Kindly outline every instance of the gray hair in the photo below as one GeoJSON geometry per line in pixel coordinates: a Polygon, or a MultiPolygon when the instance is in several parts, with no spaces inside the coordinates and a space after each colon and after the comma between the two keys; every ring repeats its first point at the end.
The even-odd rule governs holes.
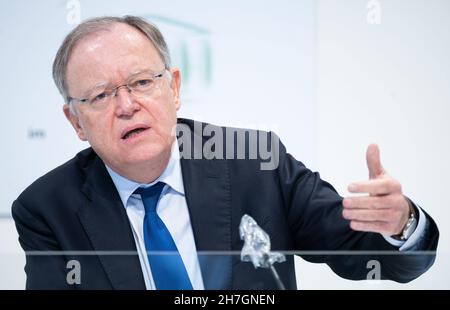
{"type": "Polygon", "coordinates": [[[139,17],[133,16],[116,17],[107,16],[103,17],[99,17],[86,20],[73,29],[65,38],[60,47],[55,57],[53,64],[53,79],[59,91],[64,98],[65,102],[68,103],[70,98],[66,79],[66,74],[67,64],[73,50],[77,43],[87,36],[96,32],[110,28],[113,24],[120,23],[130,25],[141,32],[149,39],[156,49],[164,64],[166,69],[170,70],[170,56],[168,48],[163,36],[156,26],[139,17]]]}

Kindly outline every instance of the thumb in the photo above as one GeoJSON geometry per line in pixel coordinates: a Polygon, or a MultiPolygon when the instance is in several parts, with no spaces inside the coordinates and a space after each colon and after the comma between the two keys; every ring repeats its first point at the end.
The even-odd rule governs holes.
{"type": "Polygon", "coordinates": [[[379,147],[375,144],[372,144],[368,146],[366,154],[366,158],[367,164],[369,171],[369,178],[372,179],[377,177],[384,173],[384,170],[381,164],[379,147]]]}

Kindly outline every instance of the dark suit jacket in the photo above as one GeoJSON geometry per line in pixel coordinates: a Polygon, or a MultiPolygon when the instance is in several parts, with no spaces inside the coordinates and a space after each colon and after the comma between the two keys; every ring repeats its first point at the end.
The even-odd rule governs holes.
{"type": "MultiPolygon", "coordinates": [[[[244,245],[239,236],[239,224],[243,214],[250,214],[270,236],[273,250],[304,251],[397,251],[377,233],[363,233],[352,231],[348,222],[342,218],[342,199],[331,185],[321,179],[318,173],[312,172],[286,152],[284,146],[280,142],[279,153],[272,147],[272,156],[279,156],[279,168],[272,170],[260,170],[261,159],[246,160],[240,159],[181,159],[181,165],[186,197],[204,283],[206,289],[277,289],[276,284],[267,269],[255,269],[251,263],[241,262],[238,254],[244,245]],[[203,255],[202,251],[235,251],[233,255],[203,255]]],[[[102,161],[92,149],[88,148],[78,154],[71,160],[35,181],[13,202],[12,211],[22,248],[28,252],[25,269],[28,289],[145,289],[140,263],[137,255],[96,255],[98,251],[126,251],[133,253],[136,249],[129,221],[116,189],[102,161]],[[66,277],[72,266],[67,267],[67,262],[73,259],[79,260],[81,268],[81,284],[67,285],[66,277]],[[91,255],[78,255],[82,252],[91,255]]],[[[368,272],[367,261],[377,259],[381,265],[381,277],[400,282],[408,282],[426,271],[434,263],[435,255],[380,255],[369,253],[365,255],[309,255],[302,253],[302,257],[310,262],[326,263],[340,276],[350,279],[366,279],[368,272]]],[[[286,262],[276,265],[281,278],[288,289],[296,289],[293,255],[289,255],[286,262]]],[[[438,230],[433,220],[427,214],[429,225],[426,236],[418,246],[418,250],[435,250],[438,242],[438,230]]],[[[179,126],[190,132],[204,143],[201,133],[202,124],[187,119],[179,119],[179,126]]],[[[239,133],[251,133],[262,134],[262,132],[236,130],[239,133]]],[[[275,135],[270,134],[269,142],[274,141],[275,135]]]]}

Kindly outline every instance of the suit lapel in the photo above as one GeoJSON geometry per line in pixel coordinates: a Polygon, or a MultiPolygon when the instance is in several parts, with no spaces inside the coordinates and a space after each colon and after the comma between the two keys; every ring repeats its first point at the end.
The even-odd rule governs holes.
{"type": "Polygon", "coordinates": [[[231,195],[228,165],[226,160],[185,159],[181,158],[181,166],[186,197],[188,207],[197,250],[199,253],[199,261],[205,289],[231,289],[232,285],[232,256],[223,252],[231,251],[232,238],[231,225],[231,195]]]}
{"type": "MultiPolygon", "coordinates": [[[[102,161],[96,156],[91,165],[85,168],[86,176],[86,180],[82,190],[89,199],[88,205],[80,207],[78,214],[80,220],[90,240],[95,251],[112,251],[117,252],[121,251],[132,252],[136,252],[135,242],[125,209],[122,204],[116,189],[102,161]]],[[[138,256],[122,253],[122,255],[99,255],[99,259],[114,289],[146,289],[138,256]]]]}

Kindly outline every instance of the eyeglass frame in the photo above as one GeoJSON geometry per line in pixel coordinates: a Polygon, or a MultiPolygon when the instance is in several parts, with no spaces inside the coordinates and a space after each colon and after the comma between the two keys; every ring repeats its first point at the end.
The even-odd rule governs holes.
{"type": "MultiPolygon", "coordinates": [[[[111,91],[111,98],[112,98],[116,97],[118,90],[123,87],[126,87],[129,93],[132,93],[133,89],[129,85],[131,82],[123,84],[114,87],[110,89],[106,88],[103,92],[107,91],[111,91]]],[[[75,101],[80,104],[87,105],[91,105],[93,104],[88,101],[91,99],[87,98],[78,98],[70,97],[69,95],[67,102],[70,105],[74,105],[73,101],[75,101]]],[[[163,70],[158,73],[156,73],[151,76],[154,80],[162,78],[168,69],[164,68],[163,70]]],[[[134,76],[138,76],[140,74],[144,73],[146,70],[143,72],[139,72],[134,74],[127,78],[128,81],[130,79],[134,76]]]]}

